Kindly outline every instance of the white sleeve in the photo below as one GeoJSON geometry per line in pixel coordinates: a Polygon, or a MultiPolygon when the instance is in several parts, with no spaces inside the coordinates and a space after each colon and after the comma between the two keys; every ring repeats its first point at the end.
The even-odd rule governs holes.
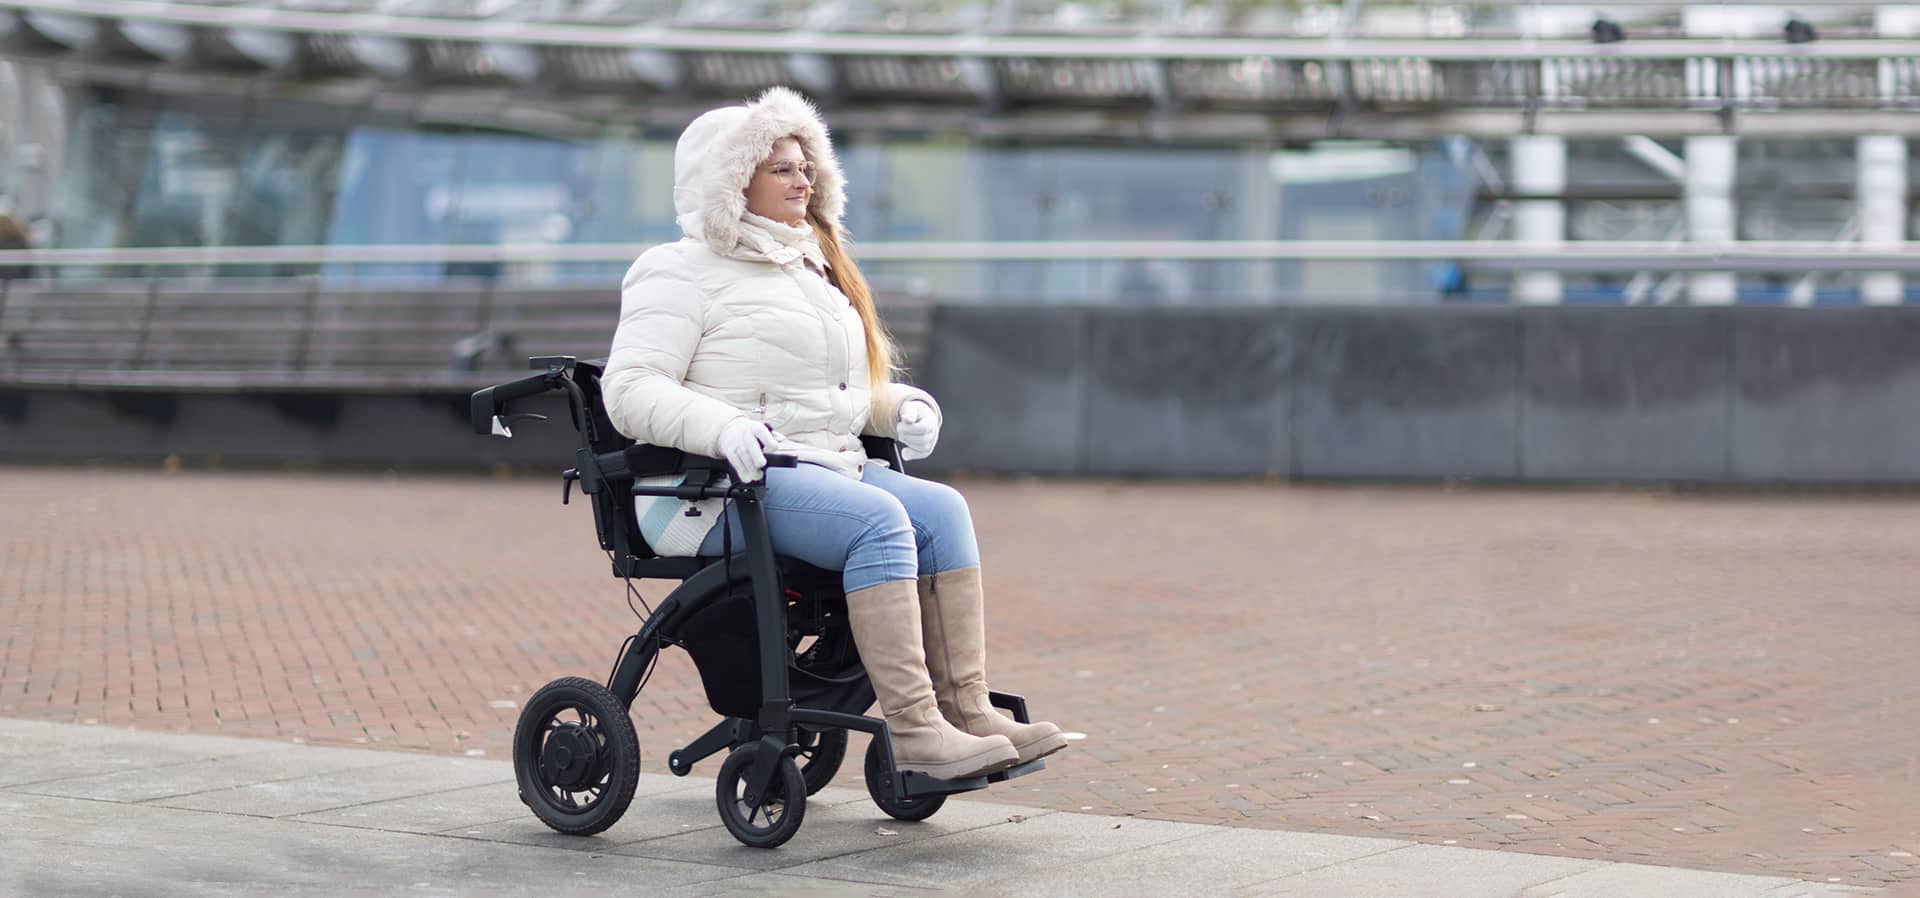
{"type": "Polygon", "coordinates": [[[623,283],[620,318],[601,385],[609,417],[620,433],[641,442],[719,458],[718,436],[726,424],[746,413],[721,400],[684,387],[684,378],[704,332],[704,297],[700,287],[673,269],[673,260],[655,249],[641,256],[623,283]]]}
{"type": "Polygon", "coordinates": [[[871,434],[892,439],[897,437],[896,427],[902,406],[909,401],[920,401],[925,403],[933,413],[937,431],[944,422],[940,407],[930,394],[921,388],[906,384],[889,382],[886,397],[880,408],[883,413],[878,420],[871,420],[866,431],[871,434]]]}

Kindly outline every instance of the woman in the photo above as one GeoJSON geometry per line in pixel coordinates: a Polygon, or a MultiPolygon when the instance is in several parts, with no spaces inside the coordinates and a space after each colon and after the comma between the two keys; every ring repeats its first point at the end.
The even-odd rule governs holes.
{"type": "MultiPolygon", "coordinates": [[[[990,707],[984,673],[984,617],[978,550],[967,504],[954,489],[868,462],[859,439],[862,432],[895,438],[909,460],[932,452],[941,423],[940,407],[925,391],[891,381],[891,348],[862,275],[844,250],[842,177],[823,123],[811,105],[788,88],[773,88],[751,104],[710,110],[686,128],[675,150],[675,209],[686,239],[647,250],[624,278],[621,316],[602,386],[614,426],[637,441],[727,460],[742,478],[767,477],[766,514],[774,549],[819,567],[842,570],[853,635],[888,725],[898,767],[945,779],[981,775],[1060,750],[1067,740],[1052,723],[1019,724],[990,707]],[[764,469],[767,451],[798,455],[799,467],[764,469]]],[[[720,555],[724,544],[721,504],[660,498],[638,508],[642,533],[662,555],[720,555]]]]}

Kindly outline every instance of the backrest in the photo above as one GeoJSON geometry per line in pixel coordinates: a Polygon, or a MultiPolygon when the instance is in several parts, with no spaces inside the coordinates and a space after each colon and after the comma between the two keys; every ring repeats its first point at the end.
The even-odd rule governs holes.
{"type": "MultiPolygon", "coordinates": [[[[634,477],[629,473],[613,473],[608,476],[602,488],[591,496],[601,547],[621,555],[642,559],[653,558],[657,555],[640,534],[630,487],[634,477]]],[[[582,436],[589,450],[597,457],[620,453],[631,455],[648,455],[658,447],[641,447],[615,429],[605,409],[600,380],[605,368],[605,360],[575,362],[572,379],[581,389],[585,404],[586,419],[591,432],[582,436]]],[[[622,472],[631,471],[634,465],[623,464],[617,469],[622,472]]],[[[616,570],[624,566],[616,556],[616,570]]]]}
{"type": "Polygon", "coordinates": [[[634,445],[634,441],[620,434],[614,427],[606,410],[600,382],[606,366],[605,358],[575,362],[572,378],[581,389],[586,400],[588,419],[594,432],[589,442],[590,448],[597,453],[613,452],[634,445]]]}

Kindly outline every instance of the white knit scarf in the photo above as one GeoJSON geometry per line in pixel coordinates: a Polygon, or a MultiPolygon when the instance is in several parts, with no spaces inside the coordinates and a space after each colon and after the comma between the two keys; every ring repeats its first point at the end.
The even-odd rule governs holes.
{"type": "Polygon", "coordinates": [[[816,271],[825,272],[828,266],[812,227],[804,222],[796,226],[775,221],[747,211],[742,215],[739,237],[739,246],[783,266],[802,259],[813,265],[816,271]]]}

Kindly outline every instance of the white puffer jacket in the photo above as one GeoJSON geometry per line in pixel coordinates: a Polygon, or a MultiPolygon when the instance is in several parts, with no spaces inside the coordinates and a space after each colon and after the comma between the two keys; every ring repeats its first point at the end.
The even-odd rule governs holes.
{"type": "MultiPolygon", "coordinates": [[[[776,449],[858,479],[867,460],[858,437],[867,432],[892,437],[900,405],[911,398],[923,400],[938,414],[938,405],[922,390],[903,384],[885,384],[885,402],[870,402],[864,329],[852,304],[791,246],[759,251],[741,241],[746,186],[777,140],[797,136],[805,155],[818,166],[811,209],[838,224],[844,211],[844,179],[822,121],[811,105],[791,90],[775,87],[751,104],[712,110],[691,123],[676,145],[674,198],[683,240],[649,249],[632,265],[623,282],[621,314],[602,384],[607,410],[617,430],[638,441],[717,458],[719,433],[740,416],[767,423],[787,439],[776,449]]],[[[662,555],[693,555],[718,512],[687,516],[687,502],[644,502],[639,510],[643,536],[662,555]]]]}

